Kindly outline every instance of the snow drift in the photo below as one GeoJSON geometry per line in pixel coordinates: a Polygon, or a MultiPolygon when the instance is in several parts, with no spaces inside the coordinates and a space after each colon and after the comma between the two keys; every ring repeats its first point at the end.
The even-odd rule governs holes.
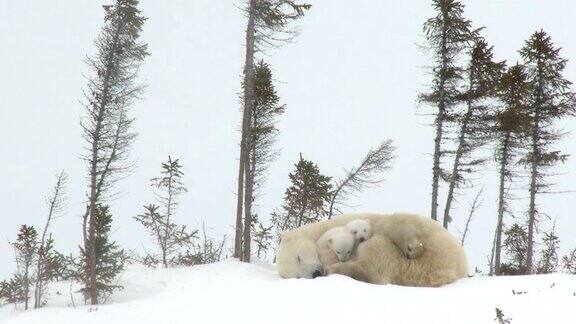
{"type": "Polygon", "coordinates": [[[388,285],[382,286],[367,284],[337,275],[312,280],[302,279],[280,279],[273,266],[265,263],[246,264],[233,260],[226,260],[218,263],[187,268],[163,269],[151,269],[131,265],[119,280],[125,288],[109,298],[106,305],[87,306],[75,291],[79,287],[68,282],[51,284],[49,305],[43,309],[27,311],[16,310],[12,304],[0,308],[0,322],[10,324],[123,323],[226,323],[264,323],[268,324],[321,323],[436,323],[440,324],[493,323],[497,306],[514,323],[575,323],[574,306],[576,302],[576,276],[560,274],[510,277],[473,277],[439,288],[419,288],[388,285]]]}

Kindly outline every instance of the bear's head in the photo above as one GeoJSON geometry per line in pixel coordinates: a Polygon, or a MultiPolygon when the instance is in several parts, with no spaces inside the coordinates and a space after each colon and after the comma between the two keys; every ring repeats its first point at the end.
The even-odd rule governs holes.
{"type": "Polygon", "coordinates": [[[339,262],[345,262],[349,260],[352,251],[354,247],[355,241],[355,236],[345,230],[344,231],[337,233],[333,235],[328,240],[328,245],[331,250],[335,253],[338,258],[339,262]]]}
{"type": "Polygon", "coordinates": [[[323,265],[319,259],[315,242],[314,241],[302,238],[291,238],[283,236],[277,250],[276,259],[276,263],[279,274],[284,278],[315,278],[323,275],[324,271],[323,265]]]}
{"type": "Polygon", "coordinates": [[[372,231],[371,226],[368,220],[360,219],[350,221],[346,226],[349,231],[355,237],[356,243],[360,243],[369,239],[372,235],[372,231]]]}

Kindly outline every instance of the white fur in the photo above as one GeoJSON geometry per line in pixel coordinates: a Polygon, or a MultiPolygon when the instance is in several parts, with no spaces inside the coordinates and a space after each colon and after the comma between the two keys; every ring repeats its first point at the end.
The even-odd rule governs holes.
{"type": "Polygon", "coordinates": [[[344,262],[349,260],[355,245],[355,236],[346,228],[341,226],[337,226],[326,231],[317,241],[317,249],[320,260],[324,266],[327,266],[335,263],[339,261],[344,262]]]}
{"type": "Polygon", "coordinates": [[[420,216],[409,214],[394,214],[390,215],[372,214],[350,214],[338,216],[330,220],[306,225],[284,234],[278,248],[277,267],[280,275],[285,278],[303,277],[312,278],[314,273],[321,265],[315,242],[329,229],[338,226],[344,226],[352,220],[364,219],[369,221],[374,235],[360,246],[357,261],[340,262],[328,267],[328,272],[342,274],[371,283],[381,284],[388,283],[412,286],[439,286],[467,276],[467,260],[463,248],[453,236],[434,221],[420,216]],[[398,236],[396,232],[401,232],[402,239],[409,241],[415,237],[424,247],[419,258],[407,259],[392,236],[398,236]],[[297,255],[304,261],[298,262],[297,255]]]}
{"type": "Polygon", "coordinates": [[[372,229],[369,221],[362,219],[358,219],[350,221],[346,224],[346,228],[353,236],[354,234],[356,244],[358,244],[369,239],[372,235],[372,229]]]}

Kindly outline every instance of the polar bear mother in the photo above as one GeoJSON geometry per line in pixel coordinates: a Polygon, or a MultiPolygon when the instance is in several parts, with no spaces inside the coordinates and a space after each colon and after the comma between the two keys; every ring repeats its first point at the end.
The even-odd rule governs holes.
{"type": "Polygon", "coordinates": [[[279,274],[284,278],[314,278],[326,272],[346,275],[361,281],[377,284],[394,284],[412,286],[440,286],[467,276],[468,270],[467,261],[463,248],[455,238],[435,221],[416,215],[399,213],[390,215],[374,214],[353,214],[341,215],[329,220],[309,224],[283,234],[277,252],[277,266],[279,274]],[[325,270],[318,257],[315,241],[328,229],[338,226],[342,226],[355,219],[369,220],[374,236],[360,246],[356,261],[337,263],[325,270]],[[423,248],[416,258],[409,259],[402,250],[411,246],[412,242],[422,243],[423,248]]]}

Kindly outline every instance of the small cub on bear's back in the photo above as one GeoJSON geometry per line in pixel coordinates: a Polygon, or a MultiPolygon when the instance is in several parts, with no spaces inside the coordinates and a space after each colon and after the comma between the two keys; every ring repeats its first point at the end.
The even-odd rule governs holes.
{"type": "Polygon", "coordinates": [[[355,243],[355,237],[347,228],[340,226],[328,230],[318,239],[317,244],[318,255],[320,260],[324,266],[328,266],[337,262],[343,262],[348,261],[352,253],[355,243]]]}
{"type": "Polygon", "coordinates": [[[368,220],[361,219],[357,219],[347,223],[345,227],[347,228],[352,235],[354,235],[356,245],[369,239],[372,235],[372,229],[370,224],[368,220]]]}

